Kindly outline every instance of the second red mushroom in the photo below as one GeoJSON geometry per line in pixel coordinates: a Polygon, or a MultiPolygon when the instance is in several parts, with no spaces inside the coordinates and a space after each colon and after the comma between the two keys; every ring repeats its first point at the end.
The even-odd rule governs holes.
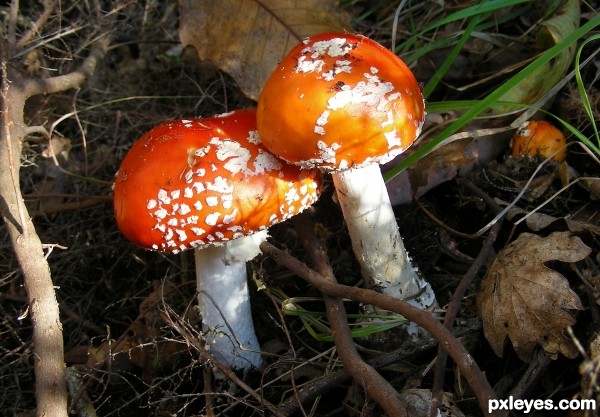
{"type": "Polygon", "coordinates": [[[251,316],[245,262],[260,253],[258,246],[266,238],[268,227],[285,220],[307,208],[317,200],[320,189],[320,174],[316,171],[304,171],[275,157],[262,146],[256,127],[256,114],[254,110],[243,110],[203,119],[177,120],[159,125],[148,132],[135,143],[124,159],[116,177],[114,189],[114,209],[118,227],[129,240],[147,249],[174,253],[190,249],[195,251],[199,307],[201,314],[206,345],[217,359],[236,369],[261,368],[262,359],[251,316]]]}

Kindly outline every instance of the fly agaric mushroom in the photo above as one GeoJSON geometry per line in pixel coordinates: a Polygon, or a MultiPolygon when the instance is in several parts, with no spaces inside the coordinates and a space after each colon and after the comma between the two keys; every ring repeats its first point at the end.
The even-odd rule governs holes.
{"type": "Polygon", "coordinates": [[[415,77],[401,59],[378,43],[363,36],[333,33],[328,33],[307,38],[287,54],[270,77],[260,95],[257,110],[257,124],[264,146],[271,152],[287,161],[305,168],[319,168],[332,174],[339,202],[351,237],[353,248],[365,279],[372,286],[391,296],[404,299],[423,309],[436,305],[435,295],[429,284],[421,278],[411,264],[401,238],[379,165],[389,161],[409,147],[421,131],[425,114],[423,97],[415,77]]]}
{"type": "Polygon", "coordinates": [[[543,120],[533,120],[523,123],[515,133],[512,139],[512,156],[521,156],[538,157],[546,158],[551,157],[559,163],[565,161],[567,156],[566,139],[562,131],[557,128],[552,124],[543,120]]]}
{"type": "Polygon", "coordinates": [[[114,186],[114,208],[117,225],[129,240],[147,249],[175,253],[194,248],[195,254],[199,307],[202,315],[203,331],[207,346],[217,359],[235,369],[245,370],[263,365],[251,316],[245,262],[261,252],[257,246],[267,238],[267,228],[300,212],[317,200],[320,189],[320,172],[303,170],[278,159],[263,148],[256,127],[256,111],[242,110],[204,119],[178,120],[162,124],[150,130],[135,143],[122,162],[114,186]]]}

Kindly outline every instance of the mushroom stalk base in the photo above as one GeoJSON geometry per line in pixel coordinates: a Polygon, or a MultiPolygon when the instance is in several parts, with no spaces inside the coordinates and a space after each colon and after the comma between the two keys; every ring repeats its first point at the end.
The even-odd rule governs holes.
{"type": "Polygon", "coordinates": [[[253,367],[260,369],[263,362],[253,324],[247,280],[246,261],[251,259],[259,253],[258,245],[266,239],[267,233],[266,231],[230,241],[220,246],[213,246],[195,250],[198,297],[200,313],[202,317],[202,328],[207,350],[218,360],[234,369],[248,370],[253,367]]]}
{"type": "Polygon", "coordinates": [[[420,277],[411,264],[401,238],[386,187],[378,164],[373,164],[362,168],[350,169],[332,174],[338,198],[350,235],[354,252],[361,267],[363,277],[369,286],[391,296],[402,299],[419,308],[426,309],[436,304],[435,295],[430,285],[420,277]]]}

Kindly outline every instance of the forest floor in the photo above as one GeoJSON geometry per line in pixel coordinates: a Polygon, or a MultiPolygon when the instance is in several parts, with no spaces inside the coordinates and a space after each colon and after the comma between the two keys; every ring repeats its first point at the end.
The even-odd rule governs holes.
{"type": "MultiPolygon", "coordinates": [[[[67,368],[81,381],[73,405],[87,399],[97,416],[250,416],[254,415],[377,416],[383,412],[343,369],[324,314],[323,293],[271,257],[263,254],[248,264],[255,327],[268,365],[259,372],[222,378],[212,376],[200,341],[193,257],[189,252],[176,255],[146,251],[128,242],[118,231],[113,216],[111,184],[121,161],[135,140],[159,122],[182,117],[202,117],[255,106],[230,75],[200,58],[193,48],[181,49],[178,4],[148,1],[121,4],[112,34],[113,44],[92,78],[81,89],[31,98],[25,110],[27,124],[52,130],[52,156],[47,138],[33,134],[24,145],[20,185],[41,241],[48,245],[47,256],[60,308],[67,368]]],[[[493,387],[496,396],[559,401],[584,398],[599,399],[596,378],[600,363],[598,329],[600,289],[599,157],[576,143],[578,139],[561,126],[569,142],[567,162],[510,156],[509,140],[517,128],[509,126],[519,116],[483,114],[468,123],[461,132],[508,128],[502,133],[453,142],[420,160],[388,183],[402,236],[413,261],[432,286],[440,304],[439,318],[453,305],[459,312],[452,331],[493,387]],[[499,320],[484,291],[511,291],[512,308],[499,320]],[[506,343],[495,319],[519,329],[506,343]],[[415,199],[401,188],[407,183],[424,189],[415,199]],[[546,286],[521,286],[523,281],[546,280],[546,286]],[[465,292],[457,299],[453,294],[463,284],[465,292]],[[513,209],[496,216],[515,199],[513,209]]],[[[451,359],[437,378],[433,369],[438,350],[435,338],[413,345],[397,327],[374,337],[357,337],[354,342],[363,358],[373,362],[378,372],[412,404],[428,403],[435,378],[441,379],[449,416],[486,415],[463,373],[451,359]]],[[[0,416],[35,415],[34,352],[23,277],[6,232],[0,236],[0,416]]],[[[497,43],[482,45],[489,38],[479,35],[466,44],[427,101],[439,104],[429,112],[423,140],[410,151],[415,153],[468,108],[443,110],[439,102],[480,99],[510,77],[512,65],[536,56],[502,56],[497,43]],[[501,70],[490,69],[491,63],[502,64],[501,70]]],[[[81,60],[100,29],[90,29],[87,6],[66,3],[48,19],[36,42],[14,61],[32,76],[44,78],[67,70],[81,60]]],[[[363,283],[330,178],[326,176],[322,197],[307,214],[315,235],[326,245],[329,262],[340,284],[360,288],[363,283]]],[[[345,1],[344,8],[356,30],[390,47],[395,8],[385,2],[345,1]]],[[[575,78],[570,78],[545,105],[545,111],[566,121],[588,139],[597,135],[585,111],[575,78]]],[[[310,266],[310,248],[303,246],[293,221],[272,227],[270,243],[310,266]]],[[[502,10],[501,16],[512,16],[495,27],[485,26],[500,38],[527,33],[534,18],[515,5],[502,10]]],[[[595,121],[600,120],[599,57],[580,69],[595,121]]],[[[412,68],[424,86],[452,51],[453,43],[425,54],[412,68]]],[[[438,9],[437,21],[472,4],[423,2],[438,9]]],[[[24,4],[19,14],[23,29],[40,14],[34,6],[24,4]]],[[[362,304],[349,296],[344,302],[353,327],[362,304]]],[[[597,17],[598,3],[581,5],[581,24],[597,17]]],[[[593,413],[541,410],[527,415],[585,416],[593,413]]],[[[398,26],[407,27],[426,12],[416,6],[416,15],[402,14],[398,26]]],[[[466,18],[438,30],[459,33],[469,24],[466,18]]],[[[582,52],[582,61],[599,48],[597,40],[582,52]]],[[[9,6],[2,6],[2,18],[7,21],[9,6]]],[[[541,112],[531,117],[553,119],[541,112]]]]}

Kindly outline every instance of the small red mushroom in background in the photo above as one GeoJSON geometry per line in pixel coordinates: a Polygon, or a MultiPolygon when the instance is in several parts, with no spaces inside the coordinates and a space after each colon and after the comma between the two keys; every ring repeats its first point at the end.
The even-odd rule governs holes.
{"type": "Polygon", "coordinates": [[[550,157],[560,163],[565,161],[567,156],[566,138],[560,129],[556,128],[552,123],[542,120],[530,120],[521,125],[513,137],[511,142],[512,150],[512,156],[519,156],[540,157],[544,159],[550,157]]]}
{"type": "Polygon", "coordinates": [[[114,208],[117,225],[126,238],[143,248],[172,253],[193,249],[195,253],[199,307],[202,315],[203,333],[207,347],[218,360],[235,369],[245,370],[262,367],[262,359],[251,316],[245,263],[261,252],[258,247],[266,238],[268,227],[289,218],[307,208],[317,200],[320,190],[320,172],[313,170],[302,170],[277,158],[263,148],[256,127],[256,114],[254,110],[241,110],[209,118],[171,121],[155,127],[140,138],[126,155],[116,176],[114,188],[114,208]]]}
{"type": "Polygon", "coordinates": [[[392,52],[367,37],[336,33],[328,33],[307,38],[288,53],[268,80],[259,98],[257,110],[257,125],[265,147],[275,155],[304,168],[317,168],[331,173],[356,256],[361,265],[363,276],[370,285],[389,295],[404,299],[423,309],[436,305],[435,295],[430,285],[420,277],[411,264],[399,233],[396,220],[379,166],[405,151],[420,133],[425,117],[424,100],[418,84],[410,69],[392,52]]]}

